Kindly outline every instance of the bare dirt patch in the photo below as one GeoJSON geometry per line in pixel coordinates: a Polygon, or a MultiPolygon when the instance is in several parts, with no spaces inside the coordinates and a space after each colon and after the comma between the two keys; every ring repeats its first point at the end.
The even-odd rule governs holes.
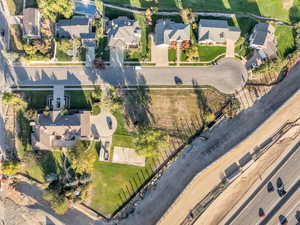
{"type": "Polygon", "coordinates": [[[288,10],[293,6],[294,0],[283,0],[283,8],[287,10],[288,10]]]}

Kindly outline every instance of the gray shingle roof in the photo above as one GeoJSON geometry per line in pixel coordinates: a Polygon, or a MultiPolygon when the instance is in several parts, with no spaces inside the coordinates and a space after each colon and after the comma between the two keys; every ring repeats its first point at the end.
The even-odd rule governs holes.
{"type": "Polygon", "coordinates": [[[57,24],[56,25],[56,32],[57,36],[61,37],[72,38],[70,37],[83,38],[92,38],[96,35],[94,33],[90,33],[89,19],[86,17],[72,17],[74,18],[70,19],[59,20],[57,24]]]}
{"type": "Polygon", "coordinates": [[[222,42],[226,42],[229,38],[229,40],[233,40],[235,41],[239,39],[240,35],[240,29],[237,27],[229,26],[227,21],[225,20],[215,20],[201,19],[199,23],[199,42],[203,41],[222,42]]]}
{"type": "Polygon", "coordinates": [[[30,37],[35,37],[39,36],[39,29],[40,19],[39,10],[35,8],[27,8],[23,10],[23,23],[24,33],[25,37],[32,38],[30,37]]]}
{"type": "Polygon", "coordinates": [[[155,41],[156,45],[165,44],[169,45],[168,44],[173,41],[189,41],[190,39],[190,25],[188,24],[176,23],[172,21],[168,20],[159,20],[155,28],[155,41]]]}
{"type": "Polygon", "coordinates": [[[267,23],[259,23],[255,25],[254,30],[253,42],[252,43],[256,45],[264,45],[268,37],[268,33],[273,33],[275,30],[275,28],[271,25],[267,23]]]}
{"type": "Polygon", "coordinates": [[[137,21],[133,20],[131,20],[127,17],[118,17],[118,18],[108,22],[107,29],[107,33],[109,38],[109,42],[108,45],[112,47],[115,47],[121,44],[122,45],[138,45],[140,41],[141,33],[141,29],[137,21]]]}

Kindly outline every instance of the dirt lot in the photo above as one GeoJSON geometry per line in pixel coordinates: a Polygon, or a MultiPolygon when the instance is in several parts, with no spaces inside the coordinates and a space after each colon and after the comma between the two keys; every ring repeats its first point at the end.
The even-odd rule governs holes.
{"type": "Polygon", "coordinates": [[[176,123],[179,124],[187,122],[191,123],[197,115],[200,119],[204,112],[210,112],[214,113],[219,112],[226,100],[226,97],[219,92],[212,89],[202,89],[180,90],[168,89],[170,90],[165,90],[135,91],[128,91],[126,94],[128,98],[127,106],[131,119],[139,121],[143,121],[143,123],[150,124],[155,127],[166,130],[176,130],[176,123]],[[147,104],[145,100],[147,100],[147,104]]]}

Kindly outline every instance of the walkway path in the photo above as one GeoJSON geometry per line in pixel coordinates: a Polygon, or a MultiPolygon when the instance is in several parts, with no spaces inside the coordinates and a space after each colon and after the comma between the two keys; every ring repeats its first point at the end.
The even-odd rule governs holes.
{"type": "Polygon", "coordinates": [[[214,66],[190,67],[125,67],[121,68],[117,67],[108,67],[96,74],[93,70],[81,66],[57,67],[15,67],[11,68],[13,76],[15,81],[15,85],[24,86],[29,85],[27,86],[41,85],[46,86],[59,84],[68,86],[91,85],[95,84],[100,85],[107,83],[118,86],[145,86],[162,85],[175,86],[175,76],[181,79],[183,85],[208,85],[213,86],[222,92],[229,94],[241,89],[244,85],[248,77],[247,72],[244,66],[239,60],[232,58],[227,58],[219,61],[219,64],[214,66]]]}

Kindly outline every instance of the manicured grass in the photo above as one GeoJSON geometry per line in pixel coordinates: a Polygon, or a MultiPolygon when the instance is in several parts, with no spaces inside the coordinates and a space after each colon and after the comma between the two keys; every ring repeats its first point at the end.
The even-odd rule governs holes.
{"type": "Polygon", "coordinates": [[[27,159],[25,163],[25,174],[26,174],[42,183],[46,181],[44,179],[46,175],[51,173],[60,174],[62,170],[63,167],[62,154],[59,152],[41,151],[39,155],[36,155],[36,154],[32,152],[29,158],[28,156],[27,159]]]}
{"type": "MultiPolygon", "coordinates": [[[[184,8],[190,8],[194,11],[211,11],[234,12],[248,12],[264,16],[273,17],[287,21],[289,21],[289,10],[283,8],[282,0],[208,0],[184,0],[182,2],[184,8]]],[[[158,4],[145,0],[106,0],[107,2],[118,5],[137,6],[145,7],[147,8],[151,6],[157,6],[161,9],[177,9],[176,2],[175,0],[165,0],[161,1],[160,0],[158,4]]],[[[299,6],[295,4],[295,7],[299,6]]]]}
{"type": "Polygon", "coordinates": [[[116,117],[117,121],[117,128],[114,134],[117,135],[129,135],[129,133],[127,129],[126,128],[126,124],[125,124],[126,122],[124,116],[121,112],[115,112],[112,114],[116,117]]]}
{"type": "Polygon", "coordinates": [[[65,95],[70,97],[70,108],[73,109],[86,109],[91,110],[92,101],[91,99],[91,95],[89,94],[93,91],[85,91],[78,90],[74,91],[65,91],[65,95]]]}
{"type": "Polygon", "coordinates": [[[91,207],[95,210],[109,217],[123,202],[120,198],[119,194],[121,194],[121,187],[125,188],[125,185],[129,185],[129,179],[136,175],[137,172],[142,169],[140,167],[109,163],[101,162],[96,162],[94,165],[94,170],[92,176],[92,191],[90,197],[91,201],[89,205],[91,207]]]}
{"type": "Polygon", "coordinates": [[[226,47],[220,46],[208,46],[201,45],[197,47],[199,48],[198,49],[200,60],[201,61],[209,61],[214,59],[218,56],[226,52],[226,47]]]}
{"type": "Polygon", "coordinates": [[[171,48],[169,49],[168,50],[168,58],[169,62],[175,62],[177,58],[176,49],[171,48]]]}
{"type": "Polygon", "coordinates": [[[29,108],[38,109],[44,109],[47,105],[47,97],[53,95],[53,92],[51,91],[22,91],[24,92],[21,92],[25,94],[25,98],[29,105],[29,108]]]}
{"type": "Polygon", "coordinates": [[[278,54],[280,57],[284,57],[289,53],[295,49],[295,41],[293,32],[293,28],[291,27],[286,26],[282,25],[278,25],[276,28],[276,32],[275,33],[277,41],[277,48],[278,54]]]}
{"type": "Polygon", "coordinates": [[[72,56],[67,55],[65,52],[59,49],[57,49],[56,53],[56,57],[57,61],[72,61],[72,56]]]}
{"type": "Polygon", "coordinates": [[[113,147],[118,146],[120,147],[135,148],[135,146],[133,142],[133,136],[119,135],[113,135],[112,142],[113,147]]]}

